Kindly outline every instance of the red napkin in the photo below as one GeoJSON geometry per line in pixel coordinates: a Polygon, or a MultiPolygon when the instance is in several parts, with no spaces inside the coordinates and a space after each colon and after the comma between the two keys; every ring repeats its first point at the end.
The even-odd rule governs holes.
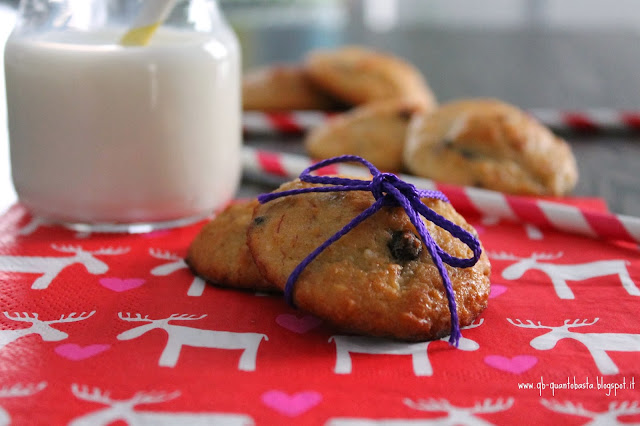
{"type": "MultiPolygon", "coordinates": [[[[0,424],[26,425],[101,424],[252,424],[367,425],[385,421],[395,424],[580,424],[591,421],[640,422],[640,252],[635,244],[608,242],[539,229],[522,224],[468,217],[492,258],[492,291],[488,309],[464,332],[459,350],[442,341],[412,344],[347,337],[313,317],[288,307],[281,297],[220,289],[196,280],[182,260],[188,246],[204,222],[184,228],[139,235],[80,234],[58,227],[34,223],[19,204],[0,217],[0,424]]],[[[575,200],[576,205],[603,209],[601,200],[575,200]]]]}

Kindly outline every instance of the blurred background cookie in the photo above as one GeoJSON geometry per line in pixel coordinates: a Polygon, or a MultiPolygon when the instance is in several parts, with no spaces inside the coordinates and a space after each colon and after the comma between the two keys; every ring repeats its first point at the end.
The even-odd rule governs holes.
{"type": "Polygon", "coordinates": [[[203,227],[192,242],[188,250],[186,262],[194,273],[207,281],[220,286],[244,289],[272,291],[281,291],[276,287],[272,285],[261,276],[253,260],[246,244],[246,232],[253,214],[254,207],[259,203],[254,199],[235,202],[231,204],[203,227]]]}
{"type": "Polygon", "coordinates": [[[248,110],[275,111],[298,110],[328,110],[345,109],[338,101],[313,85],[301,66],[285,64],[267,66],[248,71],[243,75],[242,90],[243,109],[248,110]]]}
{"type": "Polygon", "coordinates": [[[327,122],[312,129],[307,135],[304,142],[308,155],[317,159],[324,159],[341,155],[357,155],[366,159],[382,171],[401,171],[403,162],[402,155],[407,129],[412,115],[423,108],[417,102],[401,99],[366,104],[334,117],[327,122]]]}
{"type": "Polygon", "coordinates": [[[451,102],[438,108],[433,114],[417,114],[410,124],[403,157],[406,168],[413,174],[438,181],[462,185],[475,186],[516,194],[551,195],[558,196],[570,192],[577,182],[578,174],[575,159],[569,145],[519,108],[494,99],[467,99],[451,102]]]}
{"type": "Polygon", "coordinates": [[[310,79],[319,87],[348,104],[359,105],[376,101],[398,98],[412,99],[424,106],[425,110],[432,110],[436,105],[436,99],[419,70],[407,61],[393,55],[358,46],[348,46],[329,50],[314,49],[306,56],[304,64],[310,79]]]}
{"type": "MultiPolygon", "coordinates": [[[[402,209],[388,207],[379,211],[356,226],[328,247],[306,266],[296,281],[293,297],[297,306],[348,332],[415,341],[439,338],[451,333],[450,314],[442,280],[427,249],[423,247],[416,230],[402,209]]],[[[331,192],[299,194],[276,199],[257,207],[247,235],[248,244],[260,271],[271,282],[283,289],[291,272],[305,257],[373,203],[375,199],[370,192],[352,191],[337,193],[331,192]]],[[[483,253],[478,262],[470,268],[447,268],[455,292],[460,326],[468,325],[487,307],[490,285],[490,263],[483,253]]],[[[458,239],[429,221],[424,222],[436,243],[445,251],[455,257],[472,258],[471,250],[458,239]]],[[[448,203],[434,199],[424,199],[424,204],[475,235],[475,230],[448,203]]],[[[282,185],[277,191],[289,190],[314,186],[297,180],[282,185]]]]}

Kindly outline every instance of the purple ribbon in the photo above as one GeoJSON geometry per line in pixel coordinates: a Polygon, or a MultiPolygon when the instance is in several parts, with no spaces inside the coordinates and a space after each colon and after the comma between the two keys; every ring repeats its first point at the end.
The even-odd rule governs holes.
{"type": "Polygon", "coordinates": [[[469,232],[440,215],[422,203],[421,198],[434,198],[448,202],[446,196],[438,190],[419,190],[413,185],[403,181],[393,174],[381,172],[369,162],[359,156],[345,155],[321,161],[305,169],[300,176],[300,180],[308,183],[333,185],[297,189],[259,195],[257,200],[263,204],[280,197],[315,192],[358,191],[369,191],[374,195],[375,202],[352,220],[340,230],[318,247],[297,265],[288,278],[284,292],[286,301],[294,308],[293,293],[294,285],[303,269],[311,262],[326,248],[383,207],[402,207],[419,234],[442,278],[451,318],[451,331],[449,343],[457,347],[461,335],[454,293],[450,279],[444,263],[454,267],[465,268],[475,265],[481,254],[480,242],[469,232]],[[474,254],[472,258],[456,258],[447,253],[436,244],[419,215],[445,230],[468,246],[474,254]],[[367,167],[373,177],[372,181],[326,176],[311,176],[312,171],[339,162],[357,162],[367,167]]]}

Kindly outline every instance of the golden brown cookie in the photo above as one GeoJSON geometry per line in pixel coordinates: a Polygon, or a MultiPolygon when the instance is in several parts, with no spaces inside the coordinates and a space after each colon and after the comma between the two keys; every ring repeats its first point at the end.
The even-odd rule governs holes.
{"type": "Polygon", "coordinates": [[[186,262],[195,274],[214,284],[226,287],[271,291],[280,291],[277,287],[273,286],[261,276],[248,249],[246,242],[246,232],[251,220],[254,208],[258,203],[256,199],[248,201],[240,201],[230,204],[211,221],[204,225],[189,247],[186,262]]]}
{"type": "MultiPolygon", "coordinates": [[[[323,251],[303,270],[295,284],[293,298],[299,308],[326,320],[342,330],[361,334],[415,341],[439,338],[450,333],[451,321],[442,279],[427,250],[423,247],[415,229],[402,209],[385,207],[358,225],[323,251]]],[[[283,290],[289,275],[304,258],[356,216],[372,205],[374,198],[370,192],[350,191],[291,195],[270,201],[257,207],[247,235],[249,247],[261,274],[283,290]]],[[[454,289],[460,326],[469,325],[488,305],[490,264],[484,252],[475,266],[463,269],[446,266],[454,289]]],[[[455,257],[472,258],[471,250],[459,240],[427,221],[426,227],[442,249],[455,257]]],[[[425,198],[425,204],[450,220],[476,235],[472,227],[447,202],[425,198]]],[[[314,186],[297,180],[282,185],[277,191],[314,186]]]]}
{"type": "Polygon", "coordinates": [[[277,111],[300,110],[332,110],[341,109],[339,104],[336,100],[313,85],[307,76],[302,67],[295,65],[273,65],[249,71],[243,76],[242,87],[243,110],[277,111]]]}
{"type": "Polygon", "coordinates": [[[407,128],[412,115],[421,109],[420,105],[414,102],[400,99],[385,101],[380,101],[356,107],[348,112],[335,116],[329,121],[318,126],[310,131],[305,138],[305,147],[309,155],[314,158],[323,159],[343,155],[357,155],[366,159],[380,169],[386,171],[401,171],[403,162],[402,155],[407,128]]]}
{"type": "Polygon", "coordinates": [[[443,182],[479,187],[516,194],[549,195],[557,196],[570,192],[577,182],[578,174],[575,159],[569,145],[532,117],[516,107],[494,99],[469,99],[452,102],[442,106],[431,114],[416,115],[410,124],[404,154],[405,167],[413,174],[443,182]]]}
{"type": "Polygon", "coordinates": [[[309,77],[315,84],[334,96],[352,105],[358,105],[376,101],[397,98],[405,98],[421,103],[426,110],[432,110],[436,105],[436,99],[420,71],[410,63],[398,57],[388,54],[357,46],[348,46],[333,50],[316,50],[307,55],[304,62],[309,77]]]}

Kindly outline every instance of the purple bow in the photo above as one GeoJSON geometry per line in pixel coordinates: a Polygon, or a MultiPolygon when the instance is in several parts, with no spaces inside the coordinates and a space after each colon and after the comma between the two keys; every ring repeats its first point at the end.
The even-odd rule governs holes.
{"type": "Polygon", "coordinates": [[[344,155],[319,162],[305,169],[300,175],[300,180],[309,183],[333,185],[331,186],[304,188],[258,195],[259,203],[265,203],[277,198],[292,195],[315,192],[356,191],[369,191],[374,195],[375,202],[317,248],[298,264],[288,278],[284,292],[286,300],[291,306],[295,306],[293,299],[294,285],[303,269],[321,253],[324,249],[347,233],[367,218],[385,206],[403,208],[427,249],[443,281],[451,318],[451,332],[449,343],[457,347],[461,335],[454,293],[448,273],[443,263],[456,267],[465,268],[475,265],[481,254],[480,242],[469,232],[440,215],[422,203],[421,198],[434,198],[448,202],[446,196],[439,191],[418,189],[413,185],[403,181],[393,174],[381,172],[369,162],[358,156],[344,155]],[[474,254],[470,259],[453,257],[437,245],[428,231],[420,215],[447,231],[468,246],[474,254]],[[367,167],[374,178],[370,181],[327,176],[316,176],[309,174],[317,169],[339,162],[357,162],[367,167]]]}

